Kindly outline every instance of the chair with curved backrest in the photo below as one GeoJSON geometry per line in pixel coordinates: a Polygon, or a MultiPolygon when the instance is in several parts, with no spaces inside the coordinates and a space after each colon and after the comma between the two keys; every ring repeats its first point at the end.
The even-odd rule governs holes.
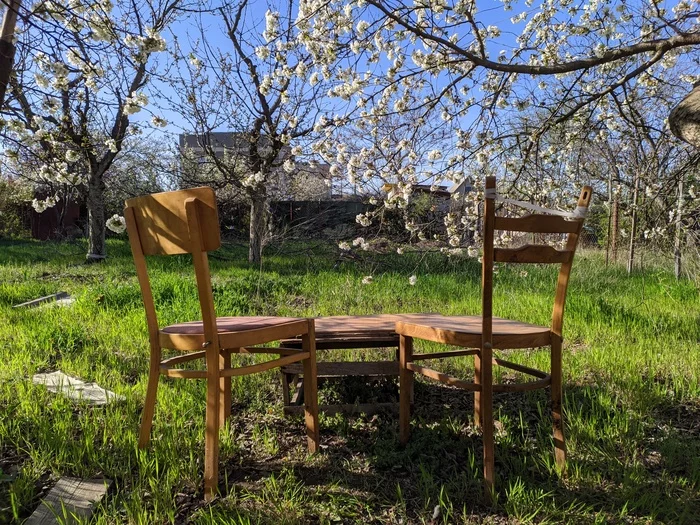
{"type": "Polygon", "coordinates": [[[484,210],[482,274],[482,316],[444,317],[426,322],[398,322],[395,328],[400,337],[400,441],[405,444],[409,437],[411,392],[415,373],[461,389],[474,391],[475,424],[481,426],[483,439],[483,464],[486,495],[492,496],[494,481],[494,428],[492,402],[492,392],[526,391],[550,386],[551,396],[556,464],[561,471],[565,468],[566,453],[562,412],[562,334],[564,306],[573,258],[592,192],[587,185],[581,192],[575,212],[565,217],[542,214],[532,214],[514,218],[495,216],[495,177],[488,177],[486,181],[486,196],[484,210]],[[556,289],[551,324],[547,327],[492,317],[493,262],[514,263],[561,263],[556,289]],[[565,249],[559,250],[547,245],[526,245],[516,249],[494,248],[494,230],[522,232],[537,234],[566,234],[565,249]],[[493,357],[493,349],[515,349],[545,347],[551,348],[551,367],[549,373],[493,357]],[[461,380],[416,363],[421,360],[445,358],[466,355],[474,355],[475,378],[473,382],[461,380]],[[532,376],[534,380],[513,384],[493,384],[492,365],[499,365],[532,376]],[[463,347],[468,349],[418,354],[413,354],[413,338],[463,347]]]}
{"type": "Polygon", "coordinates": [[[149,441],[159,376],[207,380],[204,480],[205,497],[210,500],[216,493],[218,478],[219,429],[231,412],[231,377],[260,372],[303,360],[304,378],[305,418],[309,452],[317,451],[319,443],[314,326],[313,321],[308,319],[273,317],[216,317],[211,286],[207,252],[217,249],[221,245],[215,193],[210,187],[190,189],[149,195],[127,200],[124,214],[146,313],[150,344],[150,370],[138,446],[145,447],[149,441]],[[159,328],[144,256],[184,254],[192,254],[202,320],[159,328]],[[267,362],[231,368],[231,353],[278,354],[279,358],[267,362]],[[252,346],[302,336],[302,348],[256,348],[252,346]],[[175,367],[195,359],[204,359],[205,370],[186,369],[175,367]],[[162,349],[181,350],[182,354],[163,360],[162,349]]]}

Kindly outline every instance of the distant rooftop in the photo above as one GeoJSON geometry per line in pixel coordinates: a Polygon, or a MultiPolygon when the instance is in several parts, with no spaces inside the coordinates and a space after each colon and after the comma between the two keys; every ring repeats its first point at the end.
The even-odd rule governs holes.
{"type": "MultiPolygon", "coordinates": [[[[214,149],[230,149],[240,151],[249,146],[249,134],[242,132],[235,132],[229,131],[227,132],[211,132],[204,134],[179,134],[179,141],[180,148],[188,148],[196,150],[203,149],[208,146],[214,149]]],[[[270,140],[267,136],[261,136],[261,142],[263,146],[270,140]]],[[[290,146],[284,146],[283,151],[288,150],[290,146]]]]}

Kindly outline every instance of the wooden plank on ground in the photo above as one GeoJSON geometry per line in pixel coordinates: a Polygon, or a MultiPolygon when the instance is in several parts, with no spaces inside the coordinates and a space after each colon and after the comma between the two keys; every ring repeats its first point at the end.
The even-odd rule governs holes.
{"type": "Polygon", "coordinates": [[[84,480],[67,477],[62,477],[56,484],[25,523],[25,525],[39,525],[72,524],[89,519],[96,505],[105,495],[112,483],[110,480],[100,479],[84,480]]]}
{"type": "Polygon", "coordinates": [[[70,298],[69,293],[61,291],[57,293],[35,299],[13,306],[13,308],[26,308],[35,307],[47,302],[56,301],[62,300],[70,298]]]}
{"type": "Polygon", "coordinates": [[[85,401],[93,405],[105,405],[113,401],[123,400],[125,398],[101,387],[95,383],[86,383],[79,379],[67,375],[60,371],[34,375],[32,379],[33,383],[45,385],[49,391],[56,393],[60,393],[71,399],[85,401]]]}
{"type": "MultiPolygon", "coordinates": [[[[399,376],[399,365],[398,361],[371,361],[367,362],[317,362],[317,377],[329,378],[351,376],[375,377],[388,376],[399,376]]],[[[303,366],[295,363],[282,367],[282,372],[288,374],[296,374],[303,375],[303,366]]]]}

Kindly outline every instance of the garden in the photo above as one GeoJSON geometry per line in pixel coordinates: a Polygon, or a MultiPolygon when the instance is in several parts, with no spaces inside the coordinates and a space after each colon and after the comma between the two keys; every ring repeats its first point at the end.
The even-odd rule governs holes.
{"type": "MultiPolygon", "coordinates": [[[[403,448],[398,442],[398,413],[320,415],[321,451],[307,454],[301,417],[283,417],[280,380],[276,371],[233,379],[233,413],[221,432],[219,497],[207,504],[202,494],[205,381],[160,380],[151,445],[140,451],[136,445],[148,374],[148,338],[143,307],[128,243],[121,239],[108,240],[109,258],[102,264],[84,265],[85,242],[0,241],[0,360],[0,522],[22,523],[60,476],[109,478],[114,485],[95,509],[90,523],[681,523],[695,523],[700,509],[700,392],[699,375],[700,305],[697,282],[676,279],[667,267],[651,264],[629,276],[623,267],[605,264],[603,252],[581,249],[574,264],[567,302],[564,353],[564,410],[569,452],[566,475],[560,476],[555,466],[547,392],[495,394],[496,444],[496,502],[483,498],[480,432],[473,423],[473,394],[417,379],[411,441],[403,448]],[[70,400],[31,382],[33,374],[58,370],[100,385],[122,398],[99,408],[70,400]],[[61,290],[76,298],[71,305],[17,309],[13,305],[61,290]]],[[[334,244],[306,241],[270,246],[261,266],[249,266],[246,245],[228,242],[210,257],[217,314],[306,316],[438,311],[451,315],[480,313],[480,266],[474,259],[449,257],[438,252],[376,253],[361,259],[350,258],[334,244]],[[370,284],[361,284],[366,274],[375,274],[370,284]]],[[[494,278],[494,315],[548,325],[556,273],[547,267],[500,266],[494,278]]],[[[153,293],[163,324],[200,317],[189,256],[178,256],[151,262],[153,293]]],[[[319,381],[319,403],[396,401],[396,383],[386,379],[340,378],[319,381]]],[[[388,350],[319,350],[317,359],[367,360],[388,350]]],[[[548,351],[521,350],[508,353],[509,361],[547,369],[548,351]]],[[[445,361],[445,371],[468,378],[474,371],[467,357],[445,361]]]]}
{"type": "Polygon", "coordinates": [[[700,522],[700,9],[697,1],[531,0],[472,1],[416,0],[0,0],[0,524],[455,524],[588,523],[690,524],[700,522]]]}

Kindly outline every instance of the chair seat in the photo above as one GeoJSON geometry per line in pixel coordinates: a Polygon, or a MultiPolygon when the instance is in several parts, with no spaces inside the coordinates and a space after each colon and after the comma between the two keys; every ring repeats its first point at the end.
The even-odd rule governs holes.
{"type": "MultiPolygon", "coordinates": [[[[246,330],[252,330],[270,327],[295,321],[302,320],[298,318],[278,317],[267,316],[261,317],[237,317],[217,317],[217,328],[219,333],[228,332],[238,332],[246,330]]],[[[161,329],[161,332],[177,334],[203,334],[203,325],[202,321],[188,322],[170,325],[161,329]]]]}
{"type": "MultiPolygon", "coordinates": [[[[306,333],[308,326],[307,320],[298,318],[268,316],[250,317],[217,317],[217,327],[221,348],[230,348],[228,341],[235,338],[237,347],[258,344],[275,339],[270,337],[270,329],[276,329],[279,333],[276,337],[280,339],[297,336],[306,333]],[[255,336],[257,331],[265,332],[264,341],[256,341],[255,336]],[[251,337],[242,337],[248,332],[251,337]]],[[[204,339],[204,327],[202,321],[193,321],[166,326],[160,330],[160,342],[163,347],[181,350],[200,350],[204,339]]]]}
{"type": "MultiPolygon", "coordinates": [[[[483,320],[481,316],[431,316],[427,321],[399,321],[396,325],[396,333],[401,335],[418,338],[441,343],[458,345],[469,348],[481,348],[482,326],[483,320]]],[[[551,342],[551,332],[549,327],[542,326],[494,317],[492,321],[492,348],[505,349],[530,348],[548,346],[551,342]]]]}
{"type": "Polygon", "coordinates": [[[317,338],[351,337],[356,336],[366,337],[377,336],[395,336],[395,326],[397,322],[429,322],[433,319],[440,317],[439,314],[376,314],[378,315],[346,316],[328,316],[315,319],[315,330],[317,338]]]}
{"type": "MultiPolygon", "coordinates": [[[[395,331],[396,323],[400,321],[428,323],[432,318],[439,317],[439,314],[423,313],[415,314],[405,313],[403,314],[349,315],[325,316],[315,318],[315,336],[317,349],[337,349],[346,348],[351,349],[381,347],[398,347],[399,338],[395,331]]],[[[300,347],[300,339],[283,341],[290,346],[300,347]]]]}

